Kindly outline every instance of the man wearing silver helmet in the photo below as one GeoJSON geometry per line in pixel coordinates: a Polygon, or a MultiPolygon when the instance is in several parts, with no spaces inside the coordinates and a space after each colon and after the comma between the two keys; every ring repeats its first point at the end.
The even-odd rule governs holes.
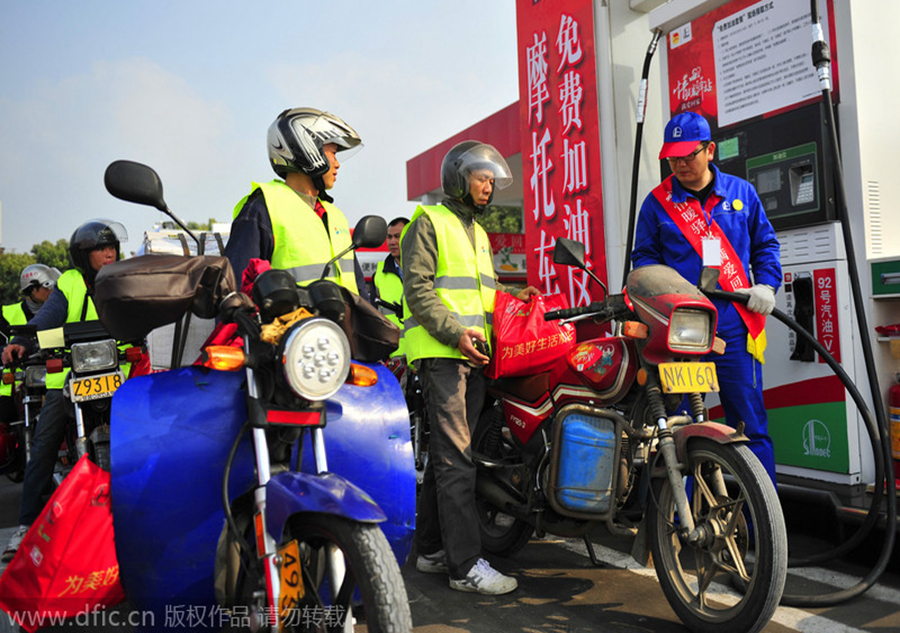
{"type": "MultiPolygon", "coordinates": [[[[58,269],[39,263],[26,266],[20,273],[19,284],[23,299],[18,302],[2,306],[2,316],[0,316],[0,331],[3,346],[10,340],[12,326],[24,325],[39,311],[50,295],[61,273],[58,269]]],[[[2,383],[0,387],[0,423],[11,423],[18,419],[18,412],[13,395],[14,383],[2,383]]]]}
{"type": "MultiPolygon", "coordinates": [[[[334,204],[328,192],[334,186],[340,165],[337,154],[348,157],[362,147],[361,139],[354,129],[337,116],[314,108],[296,108],[283,111],[269,127],[267,141],[270,164],[279,178],[266,183],[252,183],[251,192],[235,205],[230,236],[224,253],[239,278],[252,258],[268,260],[274,268],[288,270],[300,286],[320,278],[326,263],[350,244],[350,231],[346,217],[334,204]]],[[[364,277],[352,251],[332,265],[328,278],[368,300],[364,277]]]]}
{"type": "Polygon", "coordinates": [[[417,568],[420,572],[449,574],[451,589],[490,595],[506,594],[517,588],[517,579],[498,572],[481,555],[481,540],[475,505],[475,466],[472,460],[470,431],[476,423],[484,401],[486,385],[483,367],[489,362],[491,325],[495,291],[510,291],[525,302],[540,292],[531,286],[519,291],[505,288],[496,280],[490,243],[486,232],[474,220],[493,199],[495,189],[502,189],[512,183],[511,171],[500,153],[491,145],[467,140],[453,147],[443,159],[441,170],[442,189],[446,196],[440,205],[419,206],[401,236],[403,291],[410,314],[404,319],[404,340],[408,362],[415,363],[421,376],[430,424],[430,460],[425,470],[417,515],[417,568]]]}
{"type": "MultiPolygon", "coordinates": [[[[73,267],[62,274],[56,282],[56,287],[39,312],[27,322],[39,331],[60,327],[67,323],[99,320],[92,298],[94,283],[97,273],[102,267],[119,259],[121,242],[127,241],[127,232],[122,224],[110,220],[97,219],[85,222],[74,231],[69,242],[69,256],[73,267]]],[[[74,407],[62,393],[67,371],[49,375],[46,384],[47,390],[33,442],[32,453],[25,470],[19,513],[19,527],[14,533],[2,555],[4,563],[12,559],[29,527],[38,518],[43,506],[43,495],[49,488],[59,448],[64,438],[69,419],[74,419],[74,407]]],[[[35,350],[35,342],[23,337],[17,337],[2,351],[2,363],[7,364],[35,350]]]]}

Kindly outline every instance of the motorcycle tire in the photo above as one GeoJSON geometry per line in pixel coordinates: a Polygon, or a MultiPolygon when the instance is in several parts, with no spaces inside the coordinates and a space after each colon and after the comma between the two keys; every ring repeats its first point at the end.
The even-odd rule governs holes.
{"type": "MultiPolygon", "coordinates": [[[[531,524],[502,512],[476,492],[476,509],[483,550],[498,556],[509,557],[521,550],[530,540],[534,529],[531,524]]],[[[500,434],[496,433],[498,421],[494,414],[494,406],[483,411],[472,435],[472,452],[509,463],[522,459],[522,453],[508,435],[509,431],[501,421],[500,434]]],[[[526,497],[524,491],[520,489],[522,482],[529,481],[529,477],[519,477],[520,481],[518,485],[513,481],[495,481],[514,496],[518,496],[524,501],[526,497]]],[[[526,469],[523,461],[519,470],[523,473],[526,469]]],[[[478,477],[486,474],[479,472],[478,477]]]]}
{"type": "MultiPolygon", "coordinates": [[[[398,564],[385,536],[377,524],[358,523],[338,516],[323,514],[308,514],[292,517],[283,540],[284,544],[294,539],[298,540],[304,584],[308,586],[298,606],[300,614],[332,614],[338,620],[350,613],[359,623],[365,622],[366,630],[372,633],[405,633],[412,630],[412,621],[405,587],[398,564]],[[346,571],[337,602],[330,599],[330,571],[326,562],[326,550],[334,546],[344,554],[346,571]]],[[[289,631],[319,631],[314,625],[304,626],[304,617],[295,626],[284,628],[289,631]]],[[[305,624],[315,623],[316,618],[306,618],[305,624]]]]}
{"type": "Polygon", "coordinates": [[[648,517],[650,545],[657,576],[665,596],[678,617],[692,631],[706,633],[754,633],[766,626],[778,605],[783,592],[787,570],[787,536],[782,510],[773,485],[762,465],[745,444],[721,444],[705,439],[695,439],[688,444],[686,488],[695,526],[705,531],[706,535],[698,545],[691,545],[680,535],[671,486],[665,476],[654,481],[648,517]],[[737,601],[730,595],[723,597],[730,587],[737,590],[737,601]]]}

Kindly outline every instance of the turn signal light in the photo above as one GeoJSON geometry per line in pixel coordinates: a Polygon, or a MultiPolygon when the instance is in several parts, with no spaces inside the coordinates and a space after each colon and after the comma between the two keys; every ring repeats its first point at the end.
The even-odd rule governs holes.
{"type": "Polygon", "coordinates": [[[712,348],[712,352],[718,354],[724,354],[726,347],[726,342],[722,339],[715,336],[712,348]]]}
{"type": "Polygon", "coordinates": [[[141,347],[130,347],[125,350],[125,360],[130,363],[135,363],[141,360],[143,353],[141,347]]]}
{"type": "Polygon", "coordinates": [[[362,387],[367,387],[374,386],[378,381],[377,373],[373,369],[355,363],[351,363],[350,372],[346,381],[349,384],[362,387]]]}
{"type": "Polygon", "coordinates": [[[14,372],[10,371],[11,372],[4,372],[2,376],[2,384],[11,384],[15,382],[15,376],[14,372]]]}
{"type": "Polygon", "coordinates": [[[636,339],[646,339],[648,336],[648,329],[647,325],[640,322],[627,321],[624,322],[622,332],[624,336],[636,339]]]}
{"type": "Polygon", "coordinates": [[[46,363],[46,373],[58,373],[63,371],[63,363],[62,359],[49,359],[46,363]]]}
{"type": "Polygon", "coordinates": [[[203,366],[213,369],[225,371],[237,371],[243,367],[245,359],[243,349],[238,347],[228,346],[208,346],[203,351],[201,362],[203,366]]]}

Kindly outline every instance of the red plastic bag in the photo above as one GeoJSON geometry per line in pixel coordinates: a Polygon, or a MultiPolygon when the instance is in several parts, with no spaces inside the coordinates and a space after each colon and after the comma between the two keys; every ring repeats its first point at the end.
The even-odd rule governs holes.
{"type": "Polygon", "coordinates": [[[544,321],[544,314],[550,311],[569,307],[563,294],[555,294],[532,297],[531,301],[526,303],[507,293],[500,292],[496,294],[493,323],[492,357],[485,374],[491,378],[500,378],[530,375],[547,370],[573,347],[576,341],[574,326],[570,324],[562,325],[557,321],[544,321]]]}
{"type": "Polygon", "coordinates": [[[51,498],[24,538],[14,558],[0,578],[0,607],[16,620],[29,633],[65,618],[118,604],[124,600],[115,551],[110,503],[110,475],[85,457],[81,458],[51,498]]]}

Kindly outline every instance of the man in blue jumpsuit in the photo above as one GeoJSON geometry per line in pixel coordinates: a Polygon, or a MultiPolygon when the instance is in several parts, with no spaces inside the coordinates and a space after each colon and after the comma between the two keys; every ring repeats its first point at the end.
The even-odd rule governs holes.
{"type": "Polygon", "coordinates": [[[767,429],[768,421],[763,401],[762,364],[765,345],[764,317],[774,310],[776,291],[782,280],[778,240],[753,186],[743,179],[721,172],[712,164],[715,148],[707,121],[699,114],[687,112],[674,116],[667,125],[659,158],[667,159],[673,174],[651,192],[643,203],[636,227],[635,246],[631,256],[634,268],[654,264],[665,264],[675,269],[690,282],[697,283],[704,264],[720,268],[720,286],[725,290],[749,294],[747,308],[722,300],[714,300],[718,313],[718,336],[726,341],[725,354],[711,356],[717,367],[721,400],[727,423],[733,427],[743,420],[752,450],[775,482],[775,465],[773,445],[767,429]]]}

